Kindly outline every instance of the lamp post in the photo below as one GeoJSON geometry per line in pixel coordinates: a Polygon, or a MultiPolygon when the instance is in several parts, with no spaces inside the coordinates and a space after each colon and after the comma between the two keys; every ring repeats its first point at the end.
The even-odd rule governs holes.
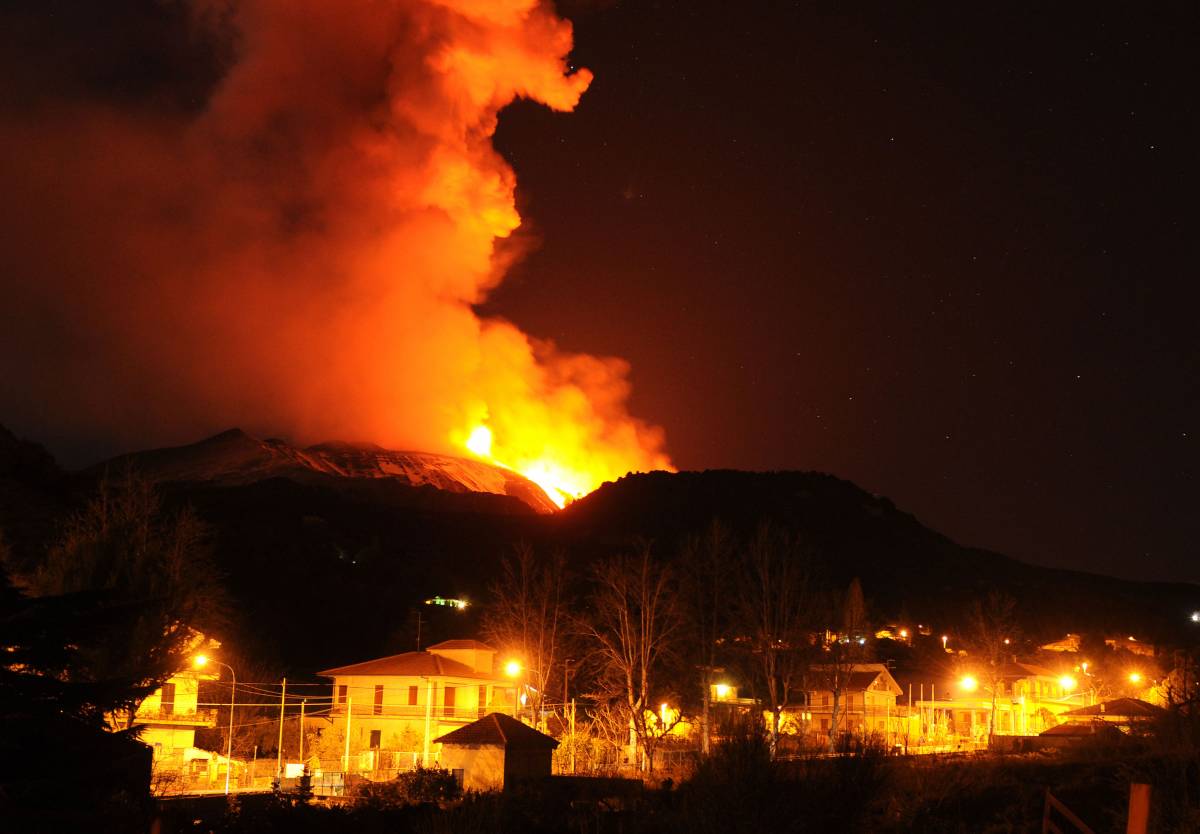
{"type": "Polygon", "coordinates": [[[231,666],[221,661],[209,658],[202,654],[193,659],[196,668],[202,668],[210,662],[223,667],[230,671],[232,681],[230,711],[227,747],[227,760],[225,790],[225,795],[228,796],[230,789],[230,777],[232,769],[232,748],[234,711],[236,692],[236,674],[231,666]]]}
{"type": "Polygon", "coordinates": [[[504,671],[505,675],[514,681],[514,690],[513,717],[519,719],[519,690],[520,686],[519,679],[523,671],[522,666],[519,661],[514,659],[509,661],[505,664],[504,671]]]}

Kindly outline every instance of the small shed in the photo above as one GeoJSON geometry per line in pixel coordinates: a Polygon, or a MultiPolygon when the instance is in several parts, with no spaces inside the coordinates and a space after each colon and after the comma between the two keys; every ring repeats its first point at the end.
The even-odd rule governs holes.
{"type": "Polygon", "coordinates": [[[520,782],[550,777],[552,751],[560,744],[557,740],[501,713],[492,713],[467,725],[433,740],[441,745],[440,765],[455,773],[465,790],[500,790],[520,782]]]}

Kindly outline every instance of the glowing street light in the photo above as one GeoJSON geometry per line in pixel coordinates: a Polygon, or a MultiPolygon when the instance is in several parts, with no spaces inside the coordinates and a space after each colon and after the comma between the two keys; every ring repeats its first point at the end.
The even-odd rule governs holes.
{"type": "Polygon", "coordinates": [[[504,674],[514,680],[513,693],[513,718],[519,718],[519,708],[523,705],[521,695],[519,692],[519,685],[518,680],[521,676],[523,670],[520,662],[515,659],[511,659],[504,665],[504,674]]]}
{"type": "Polygon", "coordinates": [[[942,640],[944,650],[948,650],[947,646],[948,640],[948,635],[944,634],[941,637],[941,642],[942,640]]]}
{"type": "Polygon", "coordinates": [[[232,667],[225,663],[208,657],[203,654],[198,654],[193,661],[195,668],[202,669],[210,662],[217,665],[222,666],[230,671],[232,681],[229,724],[227,747],[227,760],[225,788],[225,795],[228,796],[230,789],[230,777],[232,769],[232,748],[234,711],[236,691],[236,675],[232,667]]]}
{"type": "Polygon", "coordinates": [[[1191,622],[1196,623],[1200,623],[1200,611],[1195,611],[1191,613],[1190,618],[1191,622]]]}
{"type": "Polygon", "coordinates": [[[1069,675],[1063,675],[1058,680],[1060,687],[1067,692],[1072,692],[1077,687],[1077,683],[1076,679],[1069,675]]]}
{"type": "Polygon", "coordinates": [[[1135,671],[1129,674],[1128,678],[1131,684],[1139,684],[1142,680],[1142,676],[1139,672],[1135,671]]]}
{"type": "Polygon", "coordinates": [[[965,692],[974,692],[978,687],[978,682],[976,678],[970,675],[966,675],[961,680],[959,684],[961,689],[965,692]]]}

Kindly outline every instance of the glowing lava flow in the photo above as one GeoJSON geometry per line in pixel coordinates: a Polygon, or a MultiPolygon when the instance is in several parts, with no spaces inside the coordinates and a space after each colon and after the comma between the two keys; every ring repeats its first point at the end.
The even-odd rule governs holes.
{"type": "Polygon", "coordinates": [[[514,466],[496,458],[492,451],[494,438],[492,430],[485,425],[478,425],[470,433],[465,442],[466,448],[476,456],[502,468],[517,472],[542,488],[549,499],[561,509],[569,502],[585,495],[597,486],[596,479],[582,473],[573,472],[546,459],[533,460],[520,466],[514,466]]]}

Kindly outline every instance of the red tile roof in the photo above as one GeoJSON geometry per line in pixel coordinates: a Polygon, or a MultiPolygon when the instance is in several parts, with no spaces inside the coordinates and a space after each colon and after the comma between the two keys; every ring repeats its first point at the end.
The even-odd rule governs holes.
{"type": "Polygon", "coordinates": [[[427,652],[408,652],[400,654],[320,671],[318,675],[327,677],[350,676],[432,676],[459,677],[492,680],[497,676],[476,672],[472,667],[454,660],[427,652]]]}
{"type": "Polygon", "coordinates": [[[499,713],[490,713],[485,717],[433,740],[436,743],[470,746],[501,746],[508,750],[521,750],[554,749],[560,744],[557,740],[532,728],[509,716],[499,713]]]}

